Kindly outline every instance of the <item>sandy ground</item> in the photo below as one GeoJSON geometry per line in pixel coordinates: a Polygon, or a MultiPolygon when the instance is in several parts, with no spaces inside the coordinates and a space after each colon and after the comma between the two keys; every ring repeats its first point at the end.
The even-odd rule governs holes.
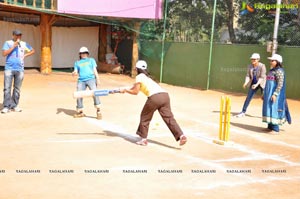
{"type": "MultiPolygon", "coordinates": [[[[181,148],[176,142],[157,112],[150,126],[148,147],[139,146],[135,144],[137,137],[135,133],[138,124],[140,111],[146,99],[144,95],[114,94],[101,98],[103,119],[97,120],[92,98],[84,99],[86,118],[72,118],[75,111],[75,100],[71,97],[76,85],[76,79],[66,72],[55,72],[47,77],[34,70],[26,70],[20,102],[21,113],[12,112],[0,115],[0,199],[94,199],[98,198],[155,199],[159,198],[168,199],[196,198],[219,199],[239,198],[248,199],[258,198],[263,199],[300,199],[300,147],[299,143],[300,113],[300,101],[288,100],[293,120],[293,125],[284,124],[281,128],[280,135],[271,135],[264,132],[266,125],[261,120],[261,100],[257,97],[251,102],[246,118],[231,118],[230,140],[225,146],[213,143],[218,137],[219,111],[220,97],[225,94],[232,98],[232,115],[238,113],[243,105],[245,94],[236,94],[213,91],[204,91],[161,84],[170,94],[173,112],[178,122],[188,137],[188,143],[181,148]]],[[[100,74],[102,88],[112,88],[131,85],[135,80],[127,76],[107,74],[100,74]]],[[[0,90],[3,91],[3,70],[0,74],[0,90]]],[[[0,107],[2,107],[3,94],[0,94],[0,107]]]]}

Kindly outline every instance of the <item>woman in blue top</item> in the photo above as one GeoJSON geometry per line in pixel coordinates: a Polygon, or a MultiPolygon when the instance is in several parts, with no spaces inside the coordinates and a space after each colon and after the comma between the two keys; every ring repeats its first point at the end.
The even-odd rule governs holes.
{"type": "MultiPolygon", "coordinates": [[[[73,75],[79,75],[78,78],[77,87],[77,91],[81,91],[86,90],[87,87],[91,90],[95,90],[100,83],[98,74],[97,69],[97,65],[94,58],[90,58],[88,48],[84,47],[81,47],[79,51],[79,56],[80,60],[76,61],[74,65],[74,68],[73,75]]],[[[85,115],[83,112],[83,98],[78,98],[77,101],[77,107],[76,105],[77,113],[73,116],[76,118],[80,117],[84,117],[85,115]]],[[[97,110],[96,112],[97,116],[97,119],[102,119],[102,116],[100,110],[100,100],[98,96],[93,97],[94,101],[94,105],[97,110]]]]}
{"type": "Polygon", "coordinates": [[[270,61],[270,70],[267,76],[266,86],[265,87],[263,101],[263,108],[262,112],[263,116],[263,122],[269,123],[267,129],[270,133],[274,134],[278,134],[279,130],[279,125],[283,125],[287,120],[290,125],[291,119],[286,100],[286,96],[285,91],[286,93],[285,73],[282,64],[282,58],[279,54],[274,54],[273,56],[268,58],[270,61]]]}

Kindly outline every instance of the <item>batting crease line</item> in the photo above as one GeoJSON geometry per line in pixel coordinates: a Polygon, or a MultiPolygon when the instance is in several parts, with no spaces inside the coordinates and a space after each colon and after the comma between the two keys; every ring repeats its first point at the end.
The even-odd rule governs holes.
{"type": "MultiPolygon", "coordinates": [[[[285,163],[289,165],[290,166],[300,166],[300,162],[298,163],[287,160],[283,158],[279,155],[272,155],[256,151],[252,149],[246,148],[248,147],[235,143],[230,144],[232,145],[225,146],[227,145],[221,147],[228,147],[250,154],[247,156],[239,158],[223,159],[216,161],[217,162],[231,162],[236,161],[255,160],[266,160],[268,159],[276,161],[285,163]]],[[[201,140],[203,140],[208,143],[213,143],[213,139],[207,138],[203,139],[202,136],[197,135],[199,136],[194,136],[194,138],[198,138],[201,140]]],[[[192,134],[191,132],[187,135],[194,135],[198,133],[193,132],[192,134]]]]}

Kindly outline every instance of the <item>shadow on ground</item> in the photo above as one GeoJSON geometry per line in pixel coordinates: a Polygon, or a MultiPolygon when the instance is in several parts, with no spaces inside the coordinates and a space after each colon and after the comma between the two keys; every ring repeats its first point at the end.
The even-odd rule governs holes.
{"type": "Polygon", "coordinates": [[[73,117],[73,116],[76,112],[77,111],[73,110],[62,108],[57,108],[57,110],[56,114],[64,113],[65,114],[73,117]]]}
{"type": "MultiPolygon", "coordinates": [[[[127,141],[136,144],[134,143],[139,140],[138,139],[136,136],[133,136],[126,134],[115,132],[104,130],[104,133],[102,135],[113,137],[120,137],[127,141]]],[[[148,138],[148,143],[156,144],[161,146],[173,149],[180,150],[181,150],[181,148],[172,146],[156,141],[149,139],[148,138]]]]}

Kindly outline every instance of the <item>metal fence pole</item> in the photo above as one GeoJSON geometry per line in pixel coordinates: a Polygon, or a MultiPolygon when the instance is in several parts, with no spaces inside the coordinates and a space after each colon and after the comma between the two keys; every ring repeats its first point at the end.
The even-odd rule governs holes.
{"type": "Polygon", "coordinates": [[[280,16],[280,12],[281,0],[277,0],[276,9],[275,19],[274,26],[273,38],[272,47],[272,55],[276,53],[278,45],[277,38],[278,32],[279,20],[280,16]]]}
{"type": "Polygon", "coordinates": [[[164,18],[164,26],[163,30],[162,43],[161,61],[160,72],[160,82],[162,82],[163,73],[163,69],[164,55],[165,38],[166,32],[165,34],[166,30],[166,25],[168,4],[168,0],[165,0],[164,18]]]}
{"type": "Polygon", "coordinates": [[[210,84],[210,72],[211,68],[212,56],[213,40],[214,36],[214,26],[215,22],[216,8],[217,0],[214,0],[213,14],[212,23],[211,35],[210,44],[209,60],[208,71],[207,84],[207,88],[206,88],[208,91],[210,84]]]}

